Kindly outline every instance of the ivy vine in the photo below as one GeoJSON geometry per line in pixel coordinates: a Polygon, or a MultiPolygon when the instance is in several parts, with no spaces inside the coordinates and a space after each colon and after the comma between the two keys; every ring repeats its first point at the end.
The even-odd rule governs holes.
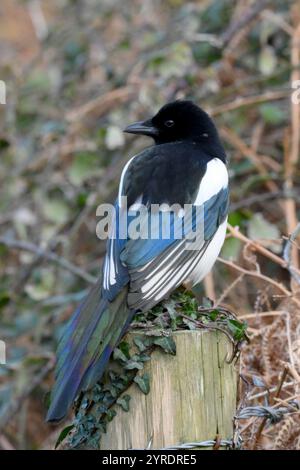
{"type": "Polygon", "coordinates": [[[129,387],[134,383],[142,393],[148,394],[150,389],[150,378],[147,372],[143,371],[145,363],[150,360],[151,353],[158,348],[166,353],[176,355],[176,345],[171,333],[175,331],[186,329],[192,330],[201,328],[222,331],[228,338],[232,344],[232,354],[228,361],[229,362],[238,357],[242,343],[249,340],[246,330],[247,324],[238,320],[232,312],[222,307],[215,307],[209,299],[203,299],[201,308],[192,293],[179,288],[168,300],[161,303],[146,313],[138,313],[131,325],[130,331],[136,331],[130,344],[125,338],[115,350],[102,379],[90,391],[80,394],[74,405],[75,417],[72,424],[63,429],[58,438],[56,448],[68,437],[68,448],[92,448],[99,449],[101,437],[106,432],[108,424],[115,416],[119,407],[128,412],[130,408],[130,396],[128,392],[129,387]]]}

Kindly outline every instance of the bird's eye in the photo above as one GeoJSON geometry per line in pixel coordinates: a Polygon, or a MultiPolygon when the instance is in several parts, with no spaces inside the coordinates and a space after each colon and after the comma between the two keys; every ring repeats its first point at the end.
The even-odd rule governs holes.
{"type": "Polygon", "coordinates": [[[173,120],[168,120],[166,121],[165,121],[164,125],[169,128],[173,126],[175,124],[173,120]]]}

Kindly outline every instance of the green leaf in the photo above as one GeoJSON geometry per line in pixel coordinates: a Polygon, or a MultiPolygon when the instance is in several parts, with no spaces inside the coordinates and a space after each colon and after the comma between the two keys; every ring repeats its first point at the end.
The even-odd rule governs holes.
{"type": "Polygon", "coordinates": [[[0,309],[7,305],[10,301],[10,296],[8,292],[4,291],[0,291],[0,309]]]}
{"type": "Polygon", "coordinates": [[[192,53],[190,46],[186,43],[182,41],[178,41],[172,43],[168,49],[167,53],[162,50],[157,50],[157,51],[154,57],[152,57],[149,63],[149,68],[153,70],[159,74],[162,79],[167,80],[171,78],[178,77],[182,77],[182,71],[188,69],[191,65],[193,61],[192,53]]]}
{"type": "Polygon", "coordinates": [[[237,210],[235,211],[230,213],[228,218],[228,222],[233,226],[237,226],[241,227],[245,220],[247,220],[247,217],[244,211],[242,210],[237,210]]]}
{"type": "Polygon", "coordinates": [[[218,310],[214,310],[211,312],[209,312],[209,317],[211,321],[215,321],[217,318],[219,314],[219,311],[218,310]]]}
{"type": "Polygon", "coordinates": [[[136,336],[135,338],[134,336],[134,342],[137,347],[138,348],[140,352],[142,352],[146,350],[146,347],[143,341],[140,337],[136,336]]]}
{"type": "Polygon", "coordinates": [[[113,359],[117,361],[126,362],[127,362],[128,358],[125,355],[121,350],[122,349],[116,348],[113,353],[113,359]]]}
{"type": "Polygon", "coordinates": [[[125,366],[125,369],[128,370],[138,369],[139,370],[143,369],[143,363],[136,361],[133,360],[129,360],[125,366]]]}
{"type": "Polygon", "coordinates": [[[196,329],[196,325],[191,321],[188,320],[184,318],[183,321],[182,319],[183,324],[188,325],[186,326],[190,329],[188,330],[194,330],[196,329]]]}
{"type": "Polygon", "coordinates": [[[259,108],[260,113],[264,121],[268,124],[276,125],[280,124],[285,121],[286,117],[286,115],[284,111],[277,105],[268,103],[263,103],[259,108]]]}
{"type": "Polygon", "coordinates": [[[139,357],[139,361],[142,362],[146,362],[150,360],[150,355],[146,354],[140,354],[139,357]]]}
{"type": "Polygon", "coordinates": [[[160,347],[167,353],[174,355],[176,354],[176,345],[173,338],[170,336],[166,337],[165,335],[164,337],[160,337],[155,339],[154,342],[154,344],[160,347]]]}
{"type": "Polygon", "coordinates": [[[117,414],[115,410],[111,409],[110,408],[107,412],[107,416],[106,414],[108,422],[112,421],[113,419],[116,415],[117,414]]]}
{"type": "Polygon", "coordinates": [[[73,424],[64,428],[61,432],[57,440],[55,445],[55,449],[63,442],[70,432],[74,427],[74,425],[73,424]]]}
{"type": "Polygon", "coordinates": [[[106,407],[108,406],[106,406],[101,403],[97,408],[97,410],[96,408],[98,414],[101,415],[105,413],[107,413],[108,408],[106,407]]]}
{"type": "Polygon", "coordinates": [[[142,375],[137,375],[134,379],[134,381],[145,395],[149,393],[150,389],[150,378],[148,373],[146,373],[142,375]]]}
{"type": "Polygon", "coordinates": [[[68,175],[70,180],[73,185],[79,186],[85,181],[91,177],[100,175],[103,173],[103,169],[101,167],[101,163],[98,155],[91,153],[81,153],[76,155],[71,165],[68,170],[68,175]]]}
{"type": "Polygon", "coordinates": [[[222,32],[224,28],[224,25],[229,23],[231,19],[232,13],[232,4],[231,0],[223,0],[222,2],[218,0],[213,0],[215,1],[207,2],[207,6],[204,10],[201,15],[201,32],[208,32],[213,33],[222,32]]]}
{"type": "Polygon", "coordinates": [[[70,215],[70,208],[63,199],[59,198],[55,198],[51,199],[44,199],[42,209],[45,216],[49,221],[59,224],[65,223],[68,219],[70,215]]]}
{"type": "Polygon", "coordinates": [[[163,305],[166,309],[167,310],[169,315],[170,315],[171,320],[176,320],[177,315],[176,306],[176,301],[172,299],[169,299],[163,303],[163,305]]]}
{"type": "Polygon", "coordinates": [[[128,360],[130,357],[130,346],[128,342],[124,341],[122,341],[119,345],[118,347],[126,357],[128,360]]]}
{"type": "Polygon", "coordinates": [[[263,245],[269,248],[276,253],[281,253],[281,243],[274,243],[274,240],[280,240],[281,236],[280,232],[278,228],[275,224],[270,223],[261,213],[255,213],[248,223],[248,235],[250,239],[255,240],[263,240],[263,245]]]}
{"type": "Polygon", "coordinates": [[[202,307],[205,308],[212,308],[213,306],[213,302],[210,298],[206,297],[203,297],[202,302],[202,307]]]}
{"type": "Polygon", "coordinates": [[[224,259],[229,260],[236,261],[239,257],[242,246],[242,242],[238,239],[234,238],[229,238],[227,239],[226,239],[224,244],[222,248],[221,255],[224,259]]]}
{"type": "Polygon", "coordinates": [[[266,76],[270,75],[274,72],[277,65],[277,59],[276,54],[274,48],[268,45],[261,49],[259,56],[259,68],[261,73],[266,76]]]}
{"type": "Polygon", "coordinates": [[[206,66],[220,59],[221,55],[220,53],[220,49],[208,43],[202,42],[203,43],[198,43],[193,45],[192,48],[193,57],[197,63],[203,66],[206,66]]]}
{"type": "Polygon", "coordinates": [[[131,397],[127,394],[117,399],[116,403],[120,406],[121,406],[124,411],[128,412],[129,410],[129,404],[131,397]]]}
{"type": "Polygon", "coordinates": [[[247,327],[247,323],[245,322],[240,322],[237,320],[232,319],[228,319],[227,323],[230,330],[235,340],[238,341],[242,340],[245,336],[246,331],[247,327]]]}
{"type": "Polygon", "coordinates": [[[112,384],[110,384],[105,387],[105,390],[108,390],[113,398],[116,398],[118,396],[119,392],[119,390],[112,384]]]}

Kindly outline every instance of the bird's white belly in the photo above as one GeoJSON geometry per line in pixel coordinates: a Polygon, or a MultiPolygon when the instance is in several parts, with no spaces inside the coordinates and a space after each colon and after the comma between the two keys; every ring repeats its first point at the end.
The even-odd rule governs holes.
{"type": "Polygon", "coordinates": [[[194,285],[198,283],[209,273],[213,266],[220,252],[223,245],[225,239],[227,222],[227,217],[222,224],[218,228],[214,236],[208,246],[205,252],[197,265],[194,270],[190,273],[189,277],[184,284],[190,285],[194,285]]]}

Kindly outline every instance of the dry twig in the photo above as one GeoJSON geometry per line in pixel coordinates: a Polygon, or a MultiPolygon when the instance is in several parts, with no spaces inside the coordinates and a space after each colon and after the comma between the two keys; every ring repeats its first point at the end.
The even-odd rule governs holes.
{"type": "Polygon", "coordinates": [[[62,257],[52,252],[48,251],[29,242],[16,240],[3,237],[0,238],[0,243],[9,248],[14,249],[27,251],[32,253],[49,261],[53,262],[58,265],[62,268],[80,277],[86,281],[90,283],[95,283],[97,279],[95,277],[81,269],[62,257]]]}

